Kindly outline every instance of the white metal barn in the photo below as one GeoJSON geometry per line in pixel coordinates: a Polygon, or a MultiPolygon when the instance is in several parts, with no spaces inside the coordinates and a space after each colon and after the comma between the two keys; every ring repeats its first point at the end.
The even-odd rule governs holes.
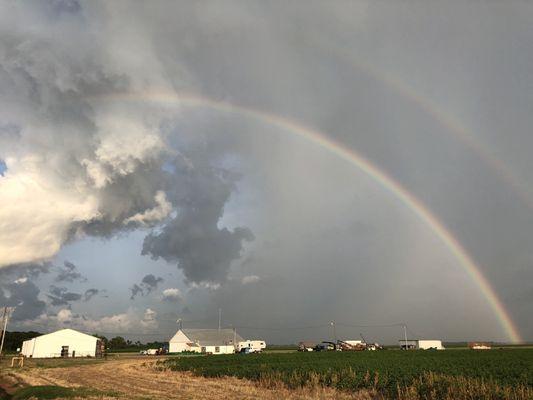
{"type": "Polygon", "coordinates": [[[22,354],[27,357],[40,358],[67,357],[95,357],[96,355],[98,338],[70,329],[63,329],[55,332],[43,335],[37,337],[23,342],[22,349],[22,354]]]}
{"type": "Polygon", "coordinates": [[[400,340],[400,349],[417,349],[428,350],[430,349],[443,350],[445,349],[442,344],[442,340],[400,340]]]}
{"type": "Polygon", "coordinates": [[[180,329],[169,341],[169,353],[176,353],[185,351],[189,351],[201,353],[222,354],[234,353],[238,342],[243,341],[241,336],[231,329],[180,329]]]}

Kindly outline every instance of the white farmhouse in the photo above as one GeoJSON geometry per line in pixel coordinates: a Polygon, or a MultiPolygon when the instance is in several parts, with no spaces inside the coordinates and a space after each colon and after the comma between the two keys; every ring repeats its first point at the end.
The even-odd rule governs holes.
{"type": "Polygon", "coordinates": [[[443,350],[445,349],[442,344],[442,340],[400,340],[399,343],[401,349],[417,349],[428,350],[430,349],[443,350]]]}
{"type": "Polygon", "coordinates": [[[243,341],[241,336],[231,329],[181,329],[169,340],[169,353],[176,353],[185,351],[189,351],[201,353],[220,354],[227,354],[235,352],[235,348],[239,342],[243,341]]]}
{"type": "Polygon", "coordinates": [[[39,336],[29,340],[24,341],[22,347],[22,354],[27,357],[38,358],[69,357],[93,357],[97,356],[97,348],[100,343],[99,338],[79,332],[72,329],[63,329],[55,332],[39,336]]]}

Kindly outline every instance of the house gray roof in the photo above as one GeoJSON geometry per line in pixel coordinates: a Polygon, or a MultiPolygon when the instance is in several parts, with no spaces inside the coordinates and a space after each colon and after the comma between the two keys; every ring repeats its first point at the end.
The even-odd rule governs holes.
{"type": "Polygon", "coordinates": [[[235,333],[233,329],[183,329],[182,332],[193,342],[197,343],[201,346],[205,346],[222,345],[226,344],[229,345],[233,345],[235,340],[236,342],[243,341],[243,338],[239,335],[235,333]]]}

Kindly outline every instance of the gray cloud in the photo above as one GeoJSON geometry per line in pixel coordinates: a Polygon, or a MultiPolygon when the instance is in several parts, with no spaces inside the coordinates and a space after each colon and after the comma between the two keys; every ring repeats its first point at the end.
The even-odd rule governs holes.
{"type": "Polygon", "coordinates": [[[156,277],[152,274],[147,274],[149,275],[144,276],[141,282],[141,285],[146,289],[147,293],[149,293],[153,290],[157,288],[158,284],[164,281],[165,280],[161,277],[156,277]]]}
{"type": "Polygon", "coordinates": [[[58,267],[58,273],[55,279],[56,282],[67,282],[82,281],[86,281],[86,278],[78,271],[76,266],[72,263],[68,261],[64,261],[64,267],[58,267]]]}
{"type": "MultiPolygon", "coordinates": [[[[252,238],[249,229],[237,228],[233,231],[217,226],[234,185],[228,171],[212,165],[212,151],[197,148],[194,142],[178,144],[166,138],[177,130],[176,114],[158,109],[156,104],[150,106],[113,101],[113,96],[142,87],[173,87],[174,83],[160,66],[156,48],[144,40],[136,41],[135,52],[143,61],[140,67],[110,55],[123,47],[122,38],[111,42],[103,32],[112,28],[111,16],[122,11],[120,5],[113,9],[70,1],[54,1],[32,9],[22,5],[6,5],[2,15],[19,14],[34,19],[34,26],[43,28],[42,35],[36,35],[4,17],[0,64],[0,83],[6,96],[0,98],[2,127],[17,127],[15,137],[11,128],[3,129],[0,145],[0,159],[7,160],[7,172],[0,183],[0,195],[4,200],[0,218],[18,230],[0,231],[0,266],[53,257],[65,243],[84,235],[110,237],[119,232],[156,226],[174,213],[179,215],[166,224],[161,234],[151,234],[146,238],[143,253],[177,262],[189,281],[225,279],[231,261],[238,258],[242,241],[252,238]],[[23,203],[12,196],[21,181],[28,178],[35,185],[24,185],[23,203]],[[183,235],[178,252],[174,254],[166,248],[176,235],[183,235]],[[212,259],[195,256],[213,242],[215,255],[212,259]],[[101,33],[94,36],[82,33],[93,28],[95,23],[101,33]],[[173,163],[175,171],[169,174],[163,166],[173,163]],[[201,201],[196,211],[190,201],[201,201]],[[80,46],[85,47],[85,54],[77,56],[80,46]],[[85,25],[84,29],[73,28],[73,24],[85,25]],[[54,211],[45,206],[54,203],[54,211]],[[93,15],[94,20],[86,19],[86,15],[93,15]],[[49,31],[51,20],[56,26],[49,31]],[[50,154],[45,160],[40,154],[50,154]]],[[[83,278],[72,263],[66,262],[56,282],[70,282],[83,278]]]]}
{"type": "MultiPolygon", "coordinates": [[[[257,325],[320,324],[325,316],[348,322],[380,323],[406,320],[425,335],[460,339],[481,337],[503,340],[507,337],[486,301],[459,262],[428,226],[400,201],[396,187],[383,188],[383,180],[365,174],[374,170],[363,164],[361,169],[305,138],[312,128],[349,150],[356,150],[414,195],[440,219],[476,261],[527,339],[532,337],[531,304],[533,214],[527,196],[533,193],[531,116],[532,92],[524,82],[532,81],[531,23],[533,7],[525,3],[442,3],[345,2],[341,1],[152,3],[50,1],[29,3],[3,2],[0,13],[0,159],[6,163],[0,181],[0,266],[52,259],[64,245],[92,235],[109,239],[140,229],[147,234],[141,253],[174,264],[189,284],[218,283],[217,290],[194,290],[194,312],[215,315],[221,305],[229,322],[248,322],[261,312],[257,325]],[[213,110],[213,100],[202,103],[202,97],[237,105],[213,110]],[[262,277],[257,283],[241,285],[245,276],[262,277]],[[253,114],[238,105],[259,110],[253,114]]],[[[295,340],[297,333],[267,333],[274,340],[295,340]]],[[[395,342],[397,333],[375,331],[371,335],[395,342]]],[[[133,298],[147,291],[139,282],[132,289],[133,298]]],[[[39,299],[28,283],[27,298],[39,299]]],[[[123,276],[130,266],[115,264],[123,276]]],[[[309,334],[328,335],[328,330],[309,334]]]]}
{"type": "Polygon", "coordinates": [[[141,280],[140,284],[135,284],[130,288],[131,294],[130,299],[132,300],[138,295],[144,296],[149,294],[156,289],[159,284],[165,280],[161,277],[157,277],[152,274],[148,274],[141,280]]]}
{"type": "Polygon", "coordinates": [[[13,307],[16,307],[12,317],[14,321],[19,321],[36,318],[44,312],[46,307],[45,302],[41,301],[39,298],[40,289],[32,282],[27,278],[21,278],[1,285],[0,296],[0,304],[13,307]]]}
{"type": "Polygon", "coordinates": [[[7,306],[16,307],[13,317],[13,321],[20,321],[35,318],[45,311],[46,307],[46,303],[39,299],[40,290],[34,281],[39,279],[44,274],[48,274],[52,267],[52,263],[24,263],[26,264],[13,265],[6,267],[0,269],[0,305],[7,306]]]}
{"type": "Polygon", "coordinates": [[[82,299],[82,295],[78,293],[69,292],[67,288],[63,287],[59,287],[52,285],[49,290],[50,294],[47,295],[50,301],[52,306],[70,305],[70,303],[81,300],[82,299]]]}
{"type": "Polygon", "coordinates": [[[237,227],[232,231],[226,228],[219,228],[218,224],[223,214],[224,206],[235,187],[235,177],[223,169],[217,169],[201,160],[197,164],[193,164],[190,168],[175,170],[175,181],[179,190],[172,194],[178,205],[178,215],[166,223],[158,233],[151,233],[144,240],[142,254],[149,255],[154,259],[162,258],[169,263],[177,262],[178,267],[182,270],[188,282],[221,282],[225,280],[232,262],[240,257],[243,246],[243,241],[251,241],[254,237],[250,229],[243,227],[237,227]]]}
{"type": "Polygon", "coordinates": [[[84,294],[83,299],[86,302],[90,300],[101,291],[95,288],[89,288],[91,289],[87,289],[84,294]]]}
{"type": "Polygon", "coordinates": [[[138,284],[134,284],[130,289],[131,293],[130,300],[134,300],[137,295],[144,295],[144,291],[143,290],[138,284]]]}

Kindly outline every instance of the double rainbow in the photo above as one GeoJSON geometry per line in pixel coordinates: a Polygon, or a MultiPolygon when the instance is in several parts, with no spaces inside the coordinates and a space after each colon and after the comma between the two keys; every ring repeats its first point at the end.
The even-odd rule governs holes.
{"type": "Polygon", "coordinates": [[[107,95],[104,99],[114,101],[136,101],[155,102],[180,106],[206,108],[219,112],[235,114],[273,126],[304,139],[330,152],[336,156],[362,171],[411,210],[421,221],[425,223],[455,257],[459,263],[476,285],[490,306],[509,340],[513,342],[521,342],[522,339],[518,330],[504,306],[480,268],[466,250],[442,222],[426,206],[404,187],[385,172],[373,164],[355,150],[344,147],[321,132],[294,120],[281,116],[252,108],[210,98],[192,93],[180,93],[165,91],[146,91],[142,92],[130,92],[107,95]]]}

